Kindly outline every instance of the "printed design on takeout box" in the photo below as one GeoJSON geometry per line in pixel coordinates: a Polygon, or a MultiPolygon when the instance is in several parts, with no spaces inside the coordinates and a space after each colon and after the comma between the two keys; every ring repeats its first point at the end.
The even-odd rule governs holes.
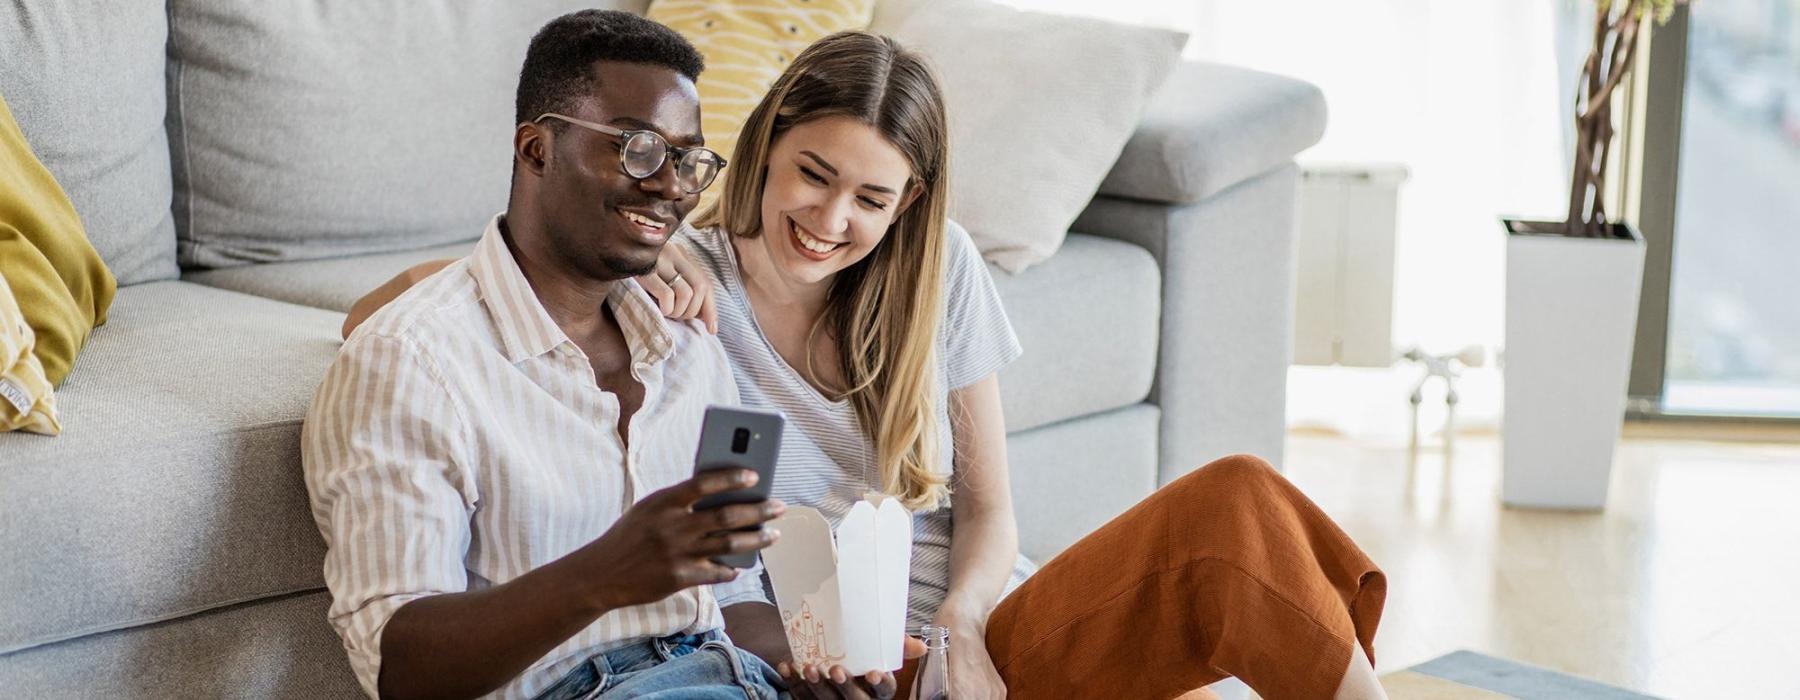
{"type": "Polygon", "coordinates": [[[841,665],[853,675],[901,668],[912,545],[912,516],[896,499],[881,497],[856,503],[834,533],[824,516],[813,508],[793,507],[771,524],[783,535],[763,553],[793,656],[800,663],[841,665]]]}
{"type": "Polygon", "coordinates": [[[800,663],[819,664],[841,664],[845,656],[841,653],[831,653],[828,649],[828,642],[825,625],[811,611],[811,601],[803,602],[798,615],[783,614],[786,631],[795,660],[800,663]]]}

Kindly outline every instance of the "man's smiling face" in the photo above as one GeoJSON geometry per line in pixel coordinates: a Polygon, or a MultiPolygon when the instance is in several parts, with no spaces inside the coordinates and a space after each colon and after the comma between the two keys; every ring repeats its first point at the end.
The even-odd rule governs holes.
{"type": "MultiPolygon", "coordinates": [[[[539,198],[546,233],[561,258],[593,279],[621,279],[649,272],[670,235],[698,203],[698,193],[690,193],[676,183],[673,158],[649,177],[640,180],[624,172],[620,157],[621,139],[551,118],[537,124],[550,130],[539,198]]],[[[594,63],[594,90],[571,106],[568,116],[624,130],[651,130],[677,148],[702,146],[698,95],[693,81],[672,68],[647,64],[606,61],[594,63]]]]}

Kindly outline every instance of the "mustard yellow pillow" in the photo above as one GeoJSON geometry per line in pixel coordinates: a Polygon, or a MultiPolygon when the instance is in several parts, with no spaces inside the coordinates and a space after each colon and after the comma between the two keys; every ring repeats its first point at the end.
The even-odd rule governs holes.
{"type": "Polygon", "coordinates": [[[0,274],[9,282],[13,298],[35,336],[34,351],[50,384],[58,384],[68,374],[78,353],[94,327],[104,322],[117,282],[87,238],[80,219],[62,188],[32,152],[4,99],[0,95],[0,182],[6,185],[0,188],[0,274]]]}
{"type": "MultiPolygon", "coordinates": [[[[676,30],[693,43],[706,59],[706,67],[697,84],[702,104],[702,127],[709,147],[731,160],[738,136],[748,116],[789,63],[810,44],[838,31],[866,29],[871,22],[876,0],[653,0],[645,16],[676,30]]],[[[722,189],[716,186],[704,192],[700,208],[709,205],[722,189]]]]}
{"type": "Polygon", "coordinates": [[[0,276],[0,432],[18,430],[54,435],[60,433],[51,383],[45,375],[41,364],[32,351],[33,334],[13,296],[4,274],[0,276]]]}

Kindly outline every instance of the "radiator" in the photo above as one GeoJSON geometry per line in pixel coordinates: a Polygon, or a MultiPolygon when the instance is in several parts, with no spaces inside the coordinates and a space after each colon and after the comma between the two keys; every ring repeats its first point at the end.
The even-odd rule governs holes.
{"type": "Polygon", "coordinates": [[[1397,195],[1408,173],[1403,166],[1386,164],[1348,164],[1340,165],[1303,165],[1299,197],[1296,312],[1293,363],[1303,365],[1340,365],[1358,367],[1390,367],[1397,358],[1392,339],[1397,195]]]}

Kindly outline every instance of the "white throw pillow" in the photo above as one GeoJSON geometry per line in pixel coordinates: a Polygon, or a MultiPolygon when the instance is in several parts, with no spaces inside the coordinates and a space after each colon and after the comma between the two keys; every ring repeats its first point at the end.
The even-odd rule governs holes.
{"type": "Polygon", "coordinates": [[[1053,255],[1121,152],[1150,97],[1171,72],[1188,37],[1177,31],[1017,10],[986,0],[881,0],[870,28],[928,56],[943,84],[949,114],[952,186],[951,217],[965,226],[987,259],[1014,274],[1053,255]]]}

